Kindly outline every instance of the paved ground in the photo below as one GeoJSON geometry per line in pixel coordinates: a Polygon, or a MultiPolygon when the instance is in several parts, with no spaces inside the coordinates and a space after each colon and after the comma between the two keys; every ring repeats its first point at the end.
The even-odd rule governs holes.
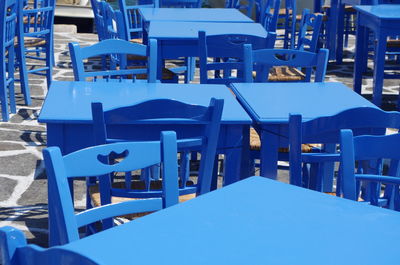
{"type": "MultiPolygon", "coordinates": [[[[45,80],[36,76],[30,76],[30,85],[33,101],[32,106],[24,106],[21,94],[17,94],[18,106],[18,113],[11,116],[11,120],[6,123],[0,122],[0,227],[7,225],[12,225],[24,231],[31,242],[44,246],[47,246],[47,186],[41,152],[46,145],[46,138],[45,125],[37,123],[37,117],[47,91],[45,80]]],[[[54,72],[54,80],[72,80],[72,71],[68,54],[67,43],[75,41],[85,45],[97,41],[97,36],[93,34],[77,34],[68,27],[60,27],[63,32],[67,31],[69,33],[55,33],[55,48],[56,68],[54,72]]],[[[348,58],[343,65],[337,66],[333,64],[329,64],[328,75],[328,81],[340,81],[352,88],[353,62],[351,58],[351,51],[355,47],[351,46],[347,51],[348,58]]],[[[384,98],[387,100],[397,100],[399,85],[398,80],[385,81],[385,93],[394,94],[384,98]]],[[[82,184],[77,182],[76,186],[77,194],[77,206],[84,206],[82,184]]],[[[363,92],[367,93],[371,91],[372,78],[364,80],[363,92]]],[[[389,101],[384,108],[394,108],[389,101]]],[[[285,179],[286,173],[282,170],[280,178],[285,179]]]]}

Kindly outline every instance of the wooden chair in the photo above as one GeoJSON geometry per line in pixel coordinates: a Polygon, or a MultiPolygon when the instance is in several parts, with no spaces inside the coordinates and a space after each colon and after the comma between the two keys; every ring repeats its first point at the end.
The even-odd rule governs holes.
{"type": "Polygon", "coordinates": [[[138,79],[146,79],[150,82],[156,82],[156,66],[157,60],[156,56],[150,56],[154,53],[156,54],[156,43],[150,40],[150,47],[140,44],[131,43],[127,41],[118,39],[108,39],[90,46],[81,48],[78,43],[70,43],[69,46],[75,81],[85,81],[89,80],[96,81],[100,80],[105,81],[123,81],[134,82],[138,79]],[[105,60],[107,64],[107,70],[95,71],[86,71],[85,69],[84,60],[90,58],[99,58],[103,58],[102,63],[104,67],[105,60]],[[149,52],[148,65],[129,69],[127,62],[127,55],[140,56],[146,58],[149,52]],[[103,59],[107,56],[107,60],[103,59]]]}
{"type": "Polygon", "coordinates": [[[200,73],[200,83],[205,84],[229,84],[235,82],[244,82],[243,71],[244,64],[243,61],[244,57],[243,46],[245,44],[252,44],[252,48],[256,49],[273,48],[276,34],[271,34],[266,38],[242,34],[218,35],[206,36],[205,31],[199,31],[199,51],[200,73]],[[207,61],[212,58],[212,62],[207,61]],[[208,74],[211,70],[211,75],[208,74]]]}
{"type": "Polygon", "coordinates": [[[17,59],[20,75],[21,89],[24,95],[24,100],[27,105],[31,104],[30,94],[28,82],[28,74],[32,74],[46,76],[47,84],[48,88],[50,86],[52,79],[52,72],[54,64],[53,30],[54,18],[55,0],[35,0],[33,3],[33,8],[24,9],[24,5],[20,4],[18,11],[17,40],[16,51],[17,59]],[[34,60],[36,62],[28,68],[26,59],[34,60]],[[44,62],[44,65],[38,65],[39,62],[44,62]]]}
{"type": "Polygon", "coordinates": [[[323,19],[323,15],[319,14],[312,14],[308,9],[304,9],[302,14],[302,18],[300,24],[300,28],[296,46],[296,50],[305,50],[311,52],[317,52],[319,45],[321,33],[321,28],[323,19]],[[308,33],[311,31],[311,34],[308,33]]]}
{"type": "Polygon", "coordinates": [[[325,77],[326,70],[328,59],[328,50],[322,49],[317,53],[296,50],[274,49],[268,49],[252,50],[251,45],[244,45],[245,49],[245,81],[248,82],[257,82],[280,81],[285,75],[287,81],[294,81],[311,82],[311,71],[306,69],[315,69],[315,82],[323,82],[325,77]],[[298,68],[304,68],[306,73],[301,72],[298,68]],[[279,68],[277,66],[285,66],[279,68]],[[253,74],[253,68],[255,72],[253,74]]]}
{"type": "Polygon", "coordinates": [[[256,5],[259,5],[259,7],[256,7],[256,13],[258,9],[259,11],[259,15],[257,15],[257,22],[258,22],[263,25],[264,28],[269,32],[277,33],[276,32],[278,21],[279,13],[281,0],[267,0],[265,1],[256,1],[256,5]]]}
{"type": "Polygon", "coordinates": [[[105,35],[104,37],[105,27],[104,8],[103,1],[101,0],[90,0],[93,13],[94,17],[94,20],[99,41],[106,39],[105,35]]]}
{"type": "MultiPolygon", "coordinates": [[[[95,144],[101,144],[125,141],[140,140],[153,141],[164,127],[178,131],[178,150],[180,154],[180,184],[179,188],[180,200],[184,201],[197,195],[201,195],[210,191],[215,157],[218,140],[220,124],[223,107],[223,100],[211,99],[209,106],[201,106],[188,104],[173,100],[165,99],[156,99],[143,102],[135,105],[116,108],[104,111],[101,103],[92,103],[92,109],[95,144]],[[197,183],[193,183],[190,179],[189,162],[189,156],[192,151],[201,153],[200,169],[198,174],[197,183]],[[182,136],[178,130],[181,126],[191,126],[191,133],[182,136]],[[126,128],[125,133],[116,135],[112,130],[113,126],[126,128]],[[133,124],[140,125],[140,129],[134,129],[130,128],[133,124]]],[[[125,172],[125,188],[131,196],[125,196],[120,192],[111,196],[131,198],[133,193],[140,198],[144,197],[161,196],[161,191],[157,187],[158,172],[159,168],[155,167],[151,173],[149,168],[143,174],[138,184],[143,184],[141,189],[136,188],[130,172],[125,172]]],[[[96,193],[96,188],[92,188],[91,197],[94,204],[98,205],[111,202],[106,197],[100,199],[96,193]]]]}
{"type": "Polygon", "coordinates": [[[1,31],[0,38],[0,55],[2,59],[0,71],[0,79],[1,83],[0,90],[0,95],[2,119],[4,121],[9,121],[9,112],[14,113],[16,112],[16,107],[14,87],[15,78],[14,77],[14,63],[15,57],[14,42],[16,23],[17,15],[18,1],[14,0],[5,0],[0,2],[0,27],[1,31]]]}
{"type": "MultiPolygon", "coordinates": [[[[293,49],[295,48],[296,34],[296,1],[294,0],[285,0],[284,3],[284,8],[280,8],[279,10],[278,17],[278,29],[282,29],[284,30],[284,34],[277,37],[278,39],[283,40],[283,48],[285,49],[289,49],[287,48],[293,49]]],[[[272,9],[271,12],[273,13],[272,9]]]]}
{"type": "Polygon", "coordinates": [[[361,200],[370,204],[400,211],[400,195],[399,191],[400,179],[398,172],[400,157],[400,133],[388,135],[374,136],[361,136],[353,137],[353,132],[350,130],[341,130],[341,152],[340,159],[341,165],[340,170],[342,178],[342,189],[344,198],[355,200],[361,200]],[[388,169],[384,168],[386,164],[390,165],[388,169]]]}
{"type": "MultiPolygon", "coordinates": [[[[332,189],[333,179],[324,176],[325,172],[324,165],[327,163],[339,162],[339,154],[336,147],[340,141],[340,129],[352,129],[355,135],[365,135],[384,134],[387,128],[400,128],[400,112],[386,112],[376,108],[363,107],[359,108],[349,109],[332,116],[321,117],[303,122],[301,114],[291,114],[289,118],[289,152],[290,174],[290,182],[295,185],[301,186],[319,191],[324,190],[324,187],[332,189]],[[321,144],[321,148],[316,148],[310,152],[306,153],[301,150],[301,145],[310,143],[315,144],[321,144]],[[304,167],[301,163],[311,164],[310,169],[304,167]]],[[[341,178],[339,174],[337,179],[336,190],[336,194],[340,196],[340,188],[341,178]]]]}
{"type": "Polygon", "coordinates": [[[110,218],[132,213],[155,211],[176,204],[178,200],[178,181],[176,157],[177,148],[175,132],[161,132],[161,141],[143,142],[130,142],[116,143],[91,147],[74,152],[62,157],[59,147],[50,147],[43,150],[43,154],[48,178],[49,216],[49,237],[51,246],[68,243],[80,239],[78,228],[97,222],[101,222],[101,228],[106,229],[113,226],[113,222],[110,218]],[[114,204],[108,204],[75,214],[69,186],[69,180],[79,177],[97,177],[101,185],[101,196],[110,200],[113,192],[118,192],[111,188],[109,174],[116,172],[122,172],[136,170],[160,163],[162,164],[162,191],[160,197],[140,200],[131,200],[114,204]],[[110,157],[119,156],[119,161],[113,163],[109,162],[110,157]]]}

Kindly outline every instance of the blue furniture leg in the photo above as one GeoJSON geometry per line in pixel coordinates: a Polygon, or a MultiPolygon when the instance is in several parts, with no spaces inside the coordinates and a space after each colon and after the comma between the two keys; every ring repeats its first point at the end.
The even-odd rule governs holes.
{"type": "Polygon", "coordinates": [[[242,141],[241,170],[241,179],[247,178],[247,177],[251,176],[250,173],[250,148],[249,144],[250,140],[250,126],[243,126],[242,141]]]}
{"type": "MultiPolygon", "coordinates": [[[[322,191],[325,192],[332,192],[333,190],[334,169],[335,164],[333,162],[331,163],[324,163],[321,170],[323,175],[322,176],[322,191]]],[[[334,144],[326,144],[325,147],[325,151],[331,153],[335,153],[336,151],[336,145],[334,144]]]]}
{"type": "Polygon", "coordinates": [[[368,59],[363,57],[367,57],[367,50],[366,52],[367,46],[366,39],[367,31],[366,27],[360,25],[359,22],[359,16],[357,19],[356,41],[355,63],[354,68],[354,81],[353,79],[354,84],[353,88],[356,93],[361,94],[362,82],[362,74],[364,69],[364,65],[363,62],[368,59]]]}
{"type": "MultiPolygon", "coordinates": [[[[243,139],[242,134],[243,130],[243,126],[227,125],[225,137],[224,142],[226,147],[225,156],[224,184],[224,186],[231,184],[240,180],[241,176],[240,175],[241,171],[240,166],[241,168],[242,142],[243,139]]],[[[223,133],[223,131],[220,132],[223,133]]]]}
{"type": "Polygon", "coordinates": [[[338,7],[338,15],[337,34],[337,39],[336,58],[336,63],[338,64],[342,64],[343,60],[343,46],[344,26],[344,9],[345,5],[340,3],[338,7]]]}
{"type": "Polygon", "coordinates": [[[261,176],[266,177],[273,179],[277,179],[277,169],[278,155],[279,135],[270,132],[264,128],[261,132],[261,149],[260,153],[261,165],[261,176]]]}
{"type": "Polygon", "coordinates": [[[373,95],[372,102],[376,105],[380,107],[382,103],[382,92],[384,77],[384,71],[385,55],[386,51],[387,39],[386,41],[387,36],[384,32],[380,31],[379,30],[376,34],[377,40],[375,51],[374,74],[373,91],[373,95]]]}
{"type": "Polygon", "coordinates": [[[338,20],[338,15],[337,17],[338,11],[338,6],[339,8],[338,0],[332,0],[331,3],[330,15],[329,19],[330,19],[328,31],[328,38],[327,42],[328,42],[329,55],[329,59],[331,60],[335,60],[336,58],[336,43],[338,20]]]}

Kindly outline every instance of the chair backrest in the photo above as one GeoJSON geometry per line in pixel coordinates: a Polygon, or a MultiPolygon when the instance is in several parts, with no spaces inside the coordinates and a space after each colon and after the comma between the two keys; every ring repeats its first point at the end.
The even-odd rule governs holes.
{"type": "Polygon", "coordinates": [[[160,0],[160,7],[177,8],[201,8],[203,0],[160,0]]]}
{"type": "Polygon", "coordinates": [[[101,103],[92,103],[92,109],[95,144],[99,144],[124,140],[153,140],[166,125],[168,129],[178,131],[178,145],[179,151],[192,150],[201,152],[201,159],[198,182],[196,186],[186,187],[189,176],[180,175],[181,180],[180,193],[183,194],[192,193],[203,194],[210,191],[212,173],[218,140],[221,119],[223,107],[223,100],[211,98],[209,106],[204,106],[194,105],[168,99],[159,99],[147,101],[130,106],[122,107],[103,111],[103,107],[101,103]],[[181,126],[185,124],[193,129],[189,136],[181,136],[177,128],[181,126]],[[121,127],[126,126],[127,130],[119,130],[117,136],[112,129],[115,126],[121,127]],[[128,128],[132,124],[141,124],[141,130],[133,130],[128,128]]]}
{"type": "Polygon", "coordinates": [[[260,12],[258,22],[263,25],[264,28],[269,32],[276,32],[279,14],[281,0],[265,0],[259,2],[260,6],[260,12]],[[273,10],[272,14],[271,10],[273,10]]]}
{"type": "Polygon", "coordinates": [[[65,244],[79,239],[78,228],[84,226],[113,217],[134,213],[154,211],[176,204],[178,200],[177,148],[175,132],[161,132],[161,141],[143,142],[132,142],[116,143],[91,147],[62,156],[60,149],[56,147],[50,147],[43,150],[44,161],[48,178],[49,192],[49,203],[50,223],[54,224],[50,231],[57,234],[60,243],[65,244]],[[69,187],[68,180],[84,176],[98,178],[101,186],[100,193],[111,198],[111,190],[105,190],[101,182],[110,182],[109,173],[132,171],[154,165],[162,163],[162,175],[163,189],[161,198],[156,198],[141,200],[131,200],[119,203],[105,205],[75,214],[73,202],[69,187]],[[120,160],[115,163],[109,163],[109,158],[119,156],[120,160]]]}
{"type": "MultiPolygon", "coordinates": [[[[313,153],[302,154],[301,144],[306,143],[339,144],[340,140],[340,129],[352,129],[356,135],[369,135],[385,133],[385,128],[400,128],[400,112],[389,112],[383,111],[377,108],[365,107],[360,107],[346,110],[331,116],[321,117],[303,122],[301,114],[290,114],[289,119],[289,147],[290,175],[291,183],[299,186],[303,185],[301,177],[301,164],[303,159],[302,155],[309,157],[313,153]]],[[[334,154],[328,154],[326,158],[331,161],[339,161],[339,156],[334,154]]],[[[322,155],[318,154],[320,160],[324,159],[322,155]]]]}
{"type": "Polygon", "coordinates": [[[342,177],[342,189],[344,198],[354,200],[358,200],[361,194],[364,201],[369,201],[372,205],[381,206],[400,211],[400,195],[399,191],[400,181],[399,171],[400,151],[400,133],[388,135],[374,136],[361,136],[353,137],[353,132],[350,130],[341,130],[341,165],[340,170],[342,177]],[[386,164],[390,165],[388,169],[383,166],[386,164]],[[384,193],[382,194],[383,187],[385,187],[384,193]]]}
{"type": "Polygon", "coordinates": [[[126,39],[124,38],[125,30],[123,20],[123,16],[121,11],[115,11],[112,6],[108,3],[106,2],[102,2],[103,17],[104,23],[104,30],[103,28],[104,39],[126,39]]]}
{"type": "Polygon", "coordinates": [[[3,0],[0,4],[0,27],[1,31],[0,38],[2,50],[1,53],[3,62],[5,62],[4,57],[5,59],[5,50],[10,47],[14,45],[14,41],[16,30],[17,13],[18,5],[18,0],[3,0]]]}
{"type": "Polygon", "coordinates": [[[319,53],[314,53],[305,51],[281,49],[270,49],[252,50],[251,45],[246,44],[244,47],[245,56],[244,60],[246,65],[245,70],[245,82],[253,82],[253,68],[256,72],[255,82],[268,82],[268,76],[271,67],[278,66],[284,66],[305,68],[306,70],[305,82],[310,82],[311,78],[311,69],[315,68],[315,82],[323,82],[325,77],[326,69],[328,61],[328,50],[324,49],[320,49],[319,53]]]}
{"type": "Polygon", "coordinates": [[[45,34],[50,33],[51,37],[52,36],[54,20],[55,0],[35,0],[33,3],[33,9],[24,9],[24,5],[19,5],[18,21],[21,21],[20,25],[24,32],[25,36],[35,35],[39,32],[45,34]]]}
{"type": "Polygon", "coordinates": [[[61,264],[67,260],[69,264],[92,265],[96,264],[92,260],[80,254],[66,250],[57,248],[45,249],[36,245],[30,244],[28,246],[26,238],[23,232],[11,226],[0,227],[0,248],[2,255],[0,255],[0,264],[7,265],[26,265],[49,264],[61,264]]]}
{"type": "Polygon", "coordinates": [[[243,44],[251,44],[253,49],[258,49],[273,48],[276,35],[272,34],[265,38],[250,35],[240,34],[212,35],[207,37],[204,31],[199,31],[198,39],[200,70],[200,83],[217,84],[227,84],[235,82],[243,82],[244,80],[243,75],[244,67],[243,58],[244,60],[243,44]],[[207,61],[210,57],[214,60],[211,62],[207,61]],[[209,76],[209,71],[213,71],[212,76],[209,76]]]}
{"type": "Polygon", "coordinates": [[[104,8],[104,4],[103,6],[104,1],[100,0],[89,0],[91,1],[91,5],[94,16],[94,20],[99,41],[106,39],[104,36],[105,28],[104,8]]]}
{"type": "Polygon", "coordinates": [[[300,26],[299,34],[296,48],[299,50],[305,50],[311,52],[316,52],[318,47],[318,43],[322,24],[323,14],[312,14],[309,9],[303,9],[302,16],[300,26]],[[311,36],[307,35],[310,30],[312,31],[311,36]]]}
{"type": "Polygon", "coordinates": [[[148,82],[156,82],[156,60],[155,56],[148,56],[148,63],[147,67],[130,69],[127,65],[127,55],[132,55],[145,57],[149,54],[157,54],[152,52],[158,46],[154,40],[149,40],[149,47],[141,44],[131,43],[127,41],[119,39],[108,39],[87,47],[82,47],[77,43],[69,43],[69,47],[75,80],[78,81],[86,81],[89,79],[96,81],[100,80],[107,81],[118,81],[130,79],[134,82],[137,76],[147,74],[148,78],[148,82]],[[103,57],[108,56],[108,69],[99,71],[85,71],[84,60],[88,58],[98,58],[103,57]]]}
{"type": "Polygon", "coordinates": [[[125,40],[129,40],[142,37],[143,26],[142,23],[142,18],[138,10],[139,8],[144,7],[152,7],[156,8],[159,7],[159,0],[139,0],[136,5],[127,5],[125,0],[118,0],[120,10],[123,16],[124,32],[123,36],[125,40]]]}

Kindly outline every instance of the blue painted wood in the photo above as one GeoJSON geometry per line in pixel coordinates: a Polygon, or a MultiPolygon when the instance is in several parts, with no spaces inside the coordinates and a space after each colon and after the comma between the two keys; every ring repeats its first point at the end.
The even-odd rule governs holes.
{"type": "Polygon", "coordinates": [[[393,4],[389,5],[376,5],[354,6],[358,13],[357,22],[356,47],[354,75],[354,91],[361,94],[362,75],[366,68],[367,58],[366,60],[368,49],[367,50],[368,38],[367,29],[373,32],[377,41],[375,48],[373,84],[373,97],[372,101],[378,106],[381,106],[382,102],[382,95],[384,76],[384,67],[386,52],[387,40],[388,36],[393,36],[400,35],[400,5],[393,4]]]}
{"type": "Polygon", "coordinates": [[[254,81],[259,82],[268,82],[268,76],[271,67],[278,66],[284,66],[305,68],[306,69],[306,76],[304,82],[310,82],[311,76],[311,71],[307,71],[309,69],[315,68],[315,82],[323,82],[325,78],[325,74],[328,61],[328,50],[322,49],[317,53],[315,53],[297,50],[275,49],[268,49],[252,50],[251,45],[245,43],[245,64],[251,67],[245,67],[244,71],[245,81],[248,82],[253,82],[253,70],[256,71],[256,76],[254,81]]]}
{"type": "MultiPolygon", "coordinates": [[[[71,153],[63,157],[58,147],[50,147],[44,150],[43,153],[48,179],[49,213],[49,242],[50,246],[68,243],[79,239],[79,233],[78,228],[108,218],[133,213],[154,211],[178,203],[178,181],[176,155],[177,150],[175,132],[161,132],[161,141],[143,142],[126,142],[95,146],[71,153]],[[157,198],[142,200],[133,200],[115,204],[108,204],[75,214],[69,187],[68,179],[85,176],[99,178],[101,184],[103,178],[108,178],[108,174],[115,172],[131,171],[147,167],[162,162],[163,180],[163,192],[161,198],[157,198]],[[123,157],[118,163],[110,164],[107,160],[115,153],[123,157]]],[[[103,222],[103,229],[109,228],[106,222],[103,222]]],[[[112,193],[108,189],[107,193],[109,197],[112,193]]],[[[103,185],[99,192],[105,191],[103,185]]]]}
{"type": "MultiPolygon", "coordinates": [[[[110,109],[103,111],[102,103],[92,103],[92,109],[95,144],[102,144],[129,140],[125,136],[107,129],[111,126],[119,126],[122,131],[127,125],[134,124],[145,124],[154,125],[151,134],[154,135],[159,133],[161,127],[155,125],[168,125],[170,129],[177,125],[184,124],[189,124],[197,127],[197,135],[187,139],[180,137],[179,134],[178,148],[180,152],[200,151],[201,157],[198,180],[195,185],[187,185],[189,174],[189,167],[184,168],[184,172],[180,176],[181,183],[180,190],[181,195],[192,193],[199,195],[206,193],[210,191],[211,179],[219,134],[220,125],[223,108],[223,99],[218,99],[212,98],[209,103],[208,107],[204,106],[189,104],[174,100],[166,99],[159,99],[140,102],[138,104],[110,109]]],[[[148,190],[151,196],[160,196],[162,191],[152,191],[149,186],[144,192],[136,191],[135,196],[140,197],[149,197],[148,190]]],[[[129,194],[118,193],[118,197],[125,197],[133,195],[131,191],[127,191],[129,194]]],[[[145,130],[140,130],[144,134],[150,134],[145,130]]],[[[111,195],[116,196],[112,189],[111,195]]],[[[150,182],[150,179],[144,181],[150,182]]],[[[109,185],[108,181],[105,185],[109,185]]]]}
{"type": "Polygon", "coordinates": [[[14,43],[17,15],[18,7],[19,5],[17,0],[5,0],[0,3],[0,27],[1,31],[0,38],[0,56],[2,60],[0,64],[0,81],[1,83],[0,90],[1,112],[3,121],[9,121],[9,112],[16,113],[16,108],[14,86],[15,79],[14,76],[14,70],[15,54],[14,43]]]}
{"type": "MultiPolygon", "coordinates": [[[[48,146],[60,146],[63,155],[95,144],[93,134],[91,103],[95,101],[102,103],[105,110],[136,104],[145,101],[155,99],[173,99],[191,104],[208,106],[211,98],[219,98],[224,100],[224,107],[221,120],[220,136],[218,142],[218,153],[225,154],[225,168],[224,182],[233,183],[240,175],[242,150],[248,148],[248,142],[243,142],[243,131],[250,126],[252,121],[245,111],[240,105],[227,87],[220,85],[212,85],[145,83],[63,82],[55,82],[48,94],[38,120],[47,124],[48,146]]],[[[129,126],[129,130],[123,130],[117,126],[110,126],[112,133],[122,133],[124,137],[130,137],[134,140],[147,140],[157,138],[156,132],[160,130],[175,130],[180,138],[190,138],[198,135],[198,127],[183,122],[180,126],[141,124],[133,124],[129,126]],[[143,134],[144,129],[147,133],[143,134]]],[[[171,120],[171,124],[176,124],[176,120],[171,120]]]]}
{"type": "Polygon", "coordinates": [[[124,81],[135,82],[137,75],[144,74],[148,74],[148,82],[155,82],[156,74],[155,63],[157,59],[147,54],[152,52],[147,50],[156,48],[154,44],[149,47],[141,44],[133,43],[124,40],[116,39],[107,39],[93,45],[83,48],[77,43],[69,43],[70,54],[76,82],[89,80],[96,81],[100,80],[109,82],[113,81],[120,82],[124,81]],[[104,63],[109,63],[109,68],[101,71],[85,71],[84,61],[89,58],[98,57],[100,56],[104,57],[104,63]],[[132,68],[127,65],[127,56],[129,55],[148,57],[148,67],[132,68]],[[151,61],[155,61],[152,64],[151,61]]]}
{"type": "Polygon", "coordinates": [[[33,3],[33,9],[25,9],[23,5],[19,5],[18,15],[17,36],[18,44],[16,51],[17,58],[20,75],[21,88],[24,95],[24,100],[27,105],[31,105],[30,93],[28,83],[28,74],[34,74],[44,76],[46,76],[47,85],[49,89],[52,79],[52,71],[54,64],[54,55],[53,32],[55,0],[35,0],[33,3]],[[45,67],[37,67],[28,70],[26,66],[26,58],[41,61],[45,61],[45,67]],[[37,45],[33,48],[25,47],[23,44],[26,37],[39,41],[40,40],[45,40],[45,44],[37,45]],[[44,57],[40,54],[45,53],[44,57]]]}
{"type": "Polygon", "coordinates": [[[202,5],[203,0],[160,0],[160,7],[167,7],[184,8],[200,8],[202,5]]]}
{"type": "Polygon", "coordinates": [[[368,197],[363,196],[364,200],[372,204],[400,211],[400,200],[399,187],[400,183],[399,172],[400,151],[399,153],[400,134],[396,134],[379,136],[361,136],[353,137],[353,132],[350,130],[342,130],[341,133],[341,173],[343,177],[342,188],[344,197],[353,200],[358,200],[361,191],[370,193],[368,197]],[[361,163],[362,160],[364,166],[362,171],[356,170],[355,162],[361,163]],[[382,167],[382,158],[389,165],[389,169],[385,171],[382,167]],[[381,194],[383,186],[380,184],[385,184],[385,193],[381,194]]]}
{"type": "MultiPolygon", "coordinates": [[[[296,185],[309,188],[323,192],[324,180],[325,182],[323,169],[324,165],[329,162],[339,162],[340,158],[340,154],[334,148],[333,152],[327,151],[323,148],[315,148],[310,152],[306,153],[302,153],[301,144],[306,143],[334,144],[337,145],[340,141],[340,129],[352,129],[355,135],[381,134],[386,132],[386,128],[400,128],[400,112],[386,112],[376,108],[366,107],[360,107],[346,110],[331,116],[319,117],[318,118],[302,122],[302,118],[301,114],[290,114],[289,121],[289,130],[290,182],[296,185]],[[312,177],[310,173],[306,174],[313,179],[305,179],[303,175],[304,171],[302,163],[311,163],[313,167],[317,170],[317,175],[312,177]]],[[[339,175],[337,179],[336,191],[337,195],[341,195],[340,188],[341,178],[339,175]]]]}
{"type": "Polygon", "coordinates": [[[299,35],[297,40],[296,49],[301,50],[306,50],[312,52],[317,52],[317,51],[322,23],[323,15],[319,14],[312,14],[308,9],[304,9],[302,15],[301,23],[300,24],[299,35]],[[311,29],[312,33],[310,37],[307,34],[311,29]]]}
{"type": "Polygon", "coordinates": [[[243,61],[244,55],[243,44],[252,44],[253,49],[274,48],[274,41],[269,40],[272,34],[269,34],[267,38],[243,34],[219,35],[206,36],[205,31],[199,31],[199,46],[200,78],[200,83],[205,84],[227,84],[234,82],[244,82],[243,74],[245,65],[243,61]],[[211,70],[212,77],[208,74],[211,70]],[[213,62],[207,62],[212,58],[213,62]]]}
{"type": "Polygon", "coordinates": [[[280,6],[281,1],[279,0],[267,0],[265,1],[260,1],[260,12],[256,22],[258,22],[263,25],[264,28],[269,32],[276,32],[278,21],[280,6]]]}
{"type": "Polygon", "coordinates": [[[105,31],[105,26],[104,9],[104,5],[102,0],[90,0],[91,5],[94,17],[95,27],[96,25],[96,30],[98,35],[99,41],[101,41],[105,39],[104,33],[105,31]]]}
{"type": "MultiPolygon", "coordinates": [[[[60,261],[81,256],[82,262],[78,259],[74,264],[84,264],[87,259],[96,264],[130,264],[132,260],[149,264],[172,264],[176,262],[176,245],[180,246],[179,257],[193,264],[277,264],[297,264],[320,265],[322,259],[326,265],[341,264],[346,256],[346,262],[353,264],[375,265],[377,264],[398,265],[397,242],[400,235],[398,224],[400,220],[400,213],[367,205],[344,199],[319,193],[259,177],[253,177],[200,197],[185,203],[174,206],[131,222],[57,248],[52,248],[41,253],[37,249],[31,252],[32,256],[51,257],[53,263],[64,264],[60,261]],[[158,254],[154,256],[154,248],[150,248],[156,242],[169,242],[156,250],[158,254]],[[193,249],[206,254],[193,257],[193,249]],[[332,255],[332,249],[339,251],[343,255],[332,255]],[[354,244],[354,238],[361,240],[364,244],[354,244]],[[272,203],[277,197],[284,198],[278,203],[272,203]],[[251,197],[246,195],[249,190],[253,192],[251,197]],[[379,256],[375,253],[386,253],[379,256]],[[376,244],[383,241],[386,244],[376,244]],[[227,252],[230,255],[220,255],[227,252]]],[[[19,258],[25,256],[28,248],[19,248],[15,255],[19,258]]]]}
{"type": "Polygon", "coordinates": [[[352,91],[347,87],[340,83],[275,83],[270,83],[232,83],[231,88],[239,101],[252,118],[261,135],[261,175],[270,178],[276,178],[278,154],[278,147],[287,147],[288,143],[288,123],[289,113],[300,113],[305,121],[319,117],[326,116],[330,116],[348,109],[360,107],[376,107],[372,103],[352,91]],[[309,102],[310,97],[313,99],[313,106],[311,109],[309,102]]]}
{"type": "Polygon", "coordinates": [[[232,22],[253,23],[253,20],[243,14],[237,10],[228,8],[162,8],[140,8],[139,11],[142,16],[144,23],[148,23],[152,21],[175,21],[188,22],[192,21],[205,22],[232,22]]]}
{"type": "MultiPolygon", "coordinates": [[[[279,20],[278,23],[277,29],[284,29],[284,32],[283,36],[278,36],[278,39],[282,39],[284,42],[283,47],[286,49],[291,48],[289,49],[293,49],[295,48],[296,36],[296,16],[297,12],[296,5],[296,1],[294,0],[285,0],[284,3],[284,9],[283,7],[284,13],[279,15],[280,11],[278,14],[278,19],[283,19],[283,23],[279,23],[279,20]]],[[[280,10],[282,10],[281,7],[280,10]]]]}

